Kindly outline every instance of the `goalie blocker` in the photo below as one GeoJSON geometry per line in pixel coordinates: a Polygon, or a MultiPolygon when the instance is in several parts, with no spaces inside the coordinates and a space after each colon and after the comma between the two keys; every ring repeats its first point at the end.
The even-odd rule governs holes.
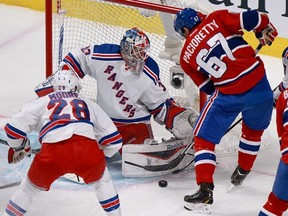
{"type": "Polygon", "coordinates": [[[192,140],[191,138],[182,139],[178,139],[174,137],[168,140],[164,140],[160,143],[156,142],[152,142],[151,144],[136,145],[130,144],[124,145],[122,148],[122,175],[126,177],[146,177],[159,176],[163,175],[170,174],[177,170],[182,170],[186,168],[186,167],[191,168],[194,160],[194,151],[191,144],[192,140]],[[169,166],[169,163],[176,161],[179,157],[184,152],[186,147],[190,147],[188,151],[183,155],[184,157],[178,161],[176,166],[169,166]]]}

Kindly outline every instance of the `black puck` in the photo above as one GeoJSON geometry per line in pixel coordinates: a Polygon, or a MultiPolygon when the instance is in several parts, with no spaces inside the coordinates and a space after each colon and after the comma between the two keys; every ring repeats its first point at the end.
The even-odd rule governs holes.
{"type": "Polygon", "coordinates": [[[167,187],[168,183],[166,180],[160,180],[158,183],[159,187],[167,187]]]}

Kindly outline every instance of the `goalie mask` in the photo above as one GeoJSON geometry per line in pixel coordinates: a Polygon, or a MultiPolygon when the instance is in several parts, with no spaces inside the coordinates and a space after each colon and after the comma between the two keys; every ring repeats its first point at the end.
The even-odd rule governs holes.
{"type": "Polygon", "coordinates": [[[150,42],[148,38],[145,33],[134,27],[134,28],[127,30],[123,36],[123,37],[120,44],[121,48],[121,53],[124,60],[130,68],[132,72],[139,74],[143,69],[145,64],[145,60],[148,58],[149,54],[150,46],[150,42]]]}
{"type": "Polygon", "coordinates": [[[201,22],[200,14],[198,12],[191,8],[186,8],[176,14],[174,21],[174,29],[180,37],[182,39],[186,38],[185,37],[185,36],[184,28],[186,28],[190,31],[201,22]]]}
{"type": "Polygon", "coordinates": [[[60,70],[54,75],[54,79],[52,83],[55,92],[65,91],[63,92],[79,92],[81,88],[81,85],[79,79],[72,70],[60,70]]]}

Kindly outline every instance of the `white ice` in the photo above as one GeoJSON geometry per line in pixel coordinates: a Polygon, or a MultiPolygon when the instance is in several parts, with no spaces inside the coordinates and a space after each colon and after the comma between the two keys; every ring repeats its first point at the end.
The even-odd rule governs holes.
{"type": "MultiPolygon", "coordinates": [[[[35,98],[34,87],[45,78],[45,58],[44,13],[24,8],[0,4],[0,60],[1,64],[0,95],[1,102],[0,107],[0,138],[4,138],[2,128],[8,117],[15,113],[27,102],[35,98]]],[[[275,177],[276,169],[280,156],[279,147],[275,124],[275,113],[273,113],[272,123],[266,133],[266,141],[269,145],[261,150],[252,171],[242,185],[227,193],[230,183],[230,177],[237,163],[237,153],[221,153],[217,155],[218,164],[215,174],[215,182],[214,203],[212,209],[212,216],[252,216],[257,215],[260,209],[265,202],[270,191],[275,177]]],[[[195,213],[187,211],[183,208],[183,196],[197,190],[193,168],[176,175],[171,175],[149,178],[125,178],[121,176],[120,163],[110,164],[111,172],[120,196],[122,212],[124,216],[181,216],[196,215],[195,213]],[[160,188],[157,183],[161,179],[167,179],[168,187],[160,188]]],[[[34,201],[27,215],[34,216],[80,216],[105,215],[95,197],[91,186],[85,186],[59,180],[54,183],[50,191],[41,193],[34,201]]],[[[10,182],[18,181],[25,175],[31,159],[27,158],[19,165],[8,165],[6,160],[8,147],[0,146],[0,186],[10,182]]],[[[264,56],[261,56],[265,62],[269,79],[273,88],[281,81],[283,73],[281,59],[264,56]]],[[[0,190],[0,214],[4,211],[6,204],[17,187],[12,187],[0,190]]],[[[161,127],[153,124],[157,140],[171,135],[161,127]]],[[[36,141],[36,135],[31,134],[32,140],[36,141]]]]}

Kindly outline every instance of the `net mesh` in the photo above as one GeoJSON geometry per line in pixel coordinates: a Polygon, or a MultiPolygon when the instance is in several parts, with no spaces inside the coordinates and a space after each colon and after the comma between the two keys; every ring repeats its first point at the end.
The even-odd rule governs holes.
{"type": "MultiPolygon", "coordinates": [[[[80,0],[62,0],[60,6],[58,1],[53,1],[53,72],[58,68],[59,61],[72,49],[85,47],[91,44],[97,44],[110,43],[119,44],[122,37],[126,30],[133,27],[137,27],[146,33],[150,39],[151,47],[150,56],[155,59],[159,66],[160,70],[160,78],[162,82],[168,89],[172,96],[180,96],[185,97],[185,91],[173,88],[170,84],[170,77],[169,68],[175,65],[173,61],[162,59],[158,57],[159,52],[164,50],[164,44],[166,36],[162,21],[158,13],[150,17],[145,17],[140,13],[138,8],[112,3],[102,1],[80,0]],[[63,25],[64,29],[63,34],[63,45],[59,49],[62,21],[61,21],[63,17],[63,25]]],[[[82,82],[83,88],[82,93],[88,97],[95,99],[96,95],[96,81],[89,77],[86,77],[82,82]]]]}

